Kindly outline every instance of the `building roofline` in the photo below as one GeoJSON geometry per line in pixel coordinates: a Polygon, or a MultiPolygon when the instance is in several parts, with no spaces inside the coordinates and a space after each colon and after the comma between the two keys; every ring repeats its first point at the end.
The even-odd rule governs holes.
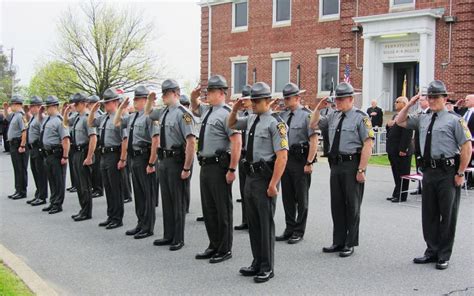
{"type": "Polygon", "coordinates": [[[353,17],[354,22],[363,24],[364,23],[376,22],[389,20],[396,19],[422,17],[426,16],[436,18],[441,18],[444,13],[444,8],[438,8],[434,9],[428,9],[414,10],[401,12],[382,14],[365,16],[357,17],[353,17]]]}
{"type": "Polygon", "coordinates": [[[234,2],[231,0],[201,0],[196,4],[202,7],[213,6],[223,4],[230,3],[234,2]]]}

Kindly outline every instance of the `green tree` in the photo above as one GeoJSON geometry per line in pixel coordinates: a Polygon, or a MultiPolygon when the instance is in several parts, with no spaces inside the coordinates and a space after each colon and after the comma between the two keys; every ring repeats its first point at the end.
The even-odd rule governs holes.
{"type": "Polygon", "coordinates": [[[18,91],[18,84],[19,80],[15,79],[16,72],[14,67],[10,65],[10,60],[8,56],[4,53],[1,44],[0,46],[0,102],[2,103],[9,100],[12,95],[12,83],[13,85],[13,91],[14,93],[18,91]]]}
{"type": "Polygon", "coordinates": [[[28,93],[30,96],[37,95],[44,99],[49,95],[56,95],[61,101],[68,100],[69,96],[79,91],[77,87],[79,80],[76,73],[72,67],[65,63],[60,61],[51,61],[37,68],[30,82],[28,89],[28,93]]]}
{"type": "Polygon", "coordinates": [[[56,53],[60,60],[70,65],[76,73],[79,80],[71,82],[78,88],[88,93],[95,93],[101,96],[107,88],[112,87],[120,88],[126,91],[133,89],[137,84],[157,83],[158,73],[156,66],[156,59],[151,53],[150,42],[153,37],[153,24],[147,21],[138,12],[131,9],[122,9],[113,3],[102,1],[91,1],[80,4],[80,9],[69,9],[61,18],[59,23],[60,41],[56,53]]]}

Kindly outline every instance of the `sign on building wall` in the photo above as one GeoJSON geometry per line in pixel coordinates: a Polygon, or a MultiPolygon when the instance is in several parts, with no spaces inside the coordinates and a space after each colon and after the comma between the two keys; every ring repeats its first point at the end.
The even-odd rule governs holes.
{"type": "Polygon", "coordinates": [[[412,40],[410,41],[399,41],[393,42],[381,43],[381,61],[385,63],[407,61],[419,61],[420,44],[419,40],[412,40]]]}

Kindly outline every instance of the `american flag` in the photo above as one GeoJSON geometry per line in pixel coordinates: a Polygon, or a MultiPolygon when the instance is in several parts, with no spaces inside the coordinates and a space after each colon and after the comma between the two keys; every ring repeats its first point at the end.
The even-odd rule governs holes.
{"type": "Polygon", "coordinates": [[[344,76],[344,82],[348,83],[352,83],[350,81],[350,68],[348,64],[345,65],[344,76]]]}

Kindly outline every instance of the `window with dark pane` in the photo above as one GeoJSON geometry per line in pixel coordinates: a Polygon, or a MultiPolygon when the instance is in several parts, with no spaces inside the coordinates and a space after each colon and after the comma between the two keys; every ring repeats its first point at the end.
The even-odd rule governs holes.
{"type": "Polygon", "coordinates": [[[243,86],[247,83],[247,63],[243,62],[244,63],[235,63],[234,66],[234,79],[233,83],[234,91],[233,93],[241,93],[242,91],[243,86]]]}
{"type": "Polygon", "coordinates": [[[246,2],[235,3],[235,22],[234,27],[243,27],[247,26],[248,21],[247,14],[247,2],[245,1],[246,2]]]}
{"type": "Polygon", "coordinates": [[[321,65],[320,69],[321,69],[320,77],[321,81],[320,83],[321,87],[321,91],[330,91],[331,89],[331,82],[333,78],[335,84],[339,83],[338,82],[338,57],[336,56],[331,56],[329,57],[322,57],[321,60],[321,65]]]}
{"type": "Polygon", "coordinates": [[[291,0],[276,0],[276,20],[277,22],[284,21],[289,21],[291,16],[291,0]]]}

